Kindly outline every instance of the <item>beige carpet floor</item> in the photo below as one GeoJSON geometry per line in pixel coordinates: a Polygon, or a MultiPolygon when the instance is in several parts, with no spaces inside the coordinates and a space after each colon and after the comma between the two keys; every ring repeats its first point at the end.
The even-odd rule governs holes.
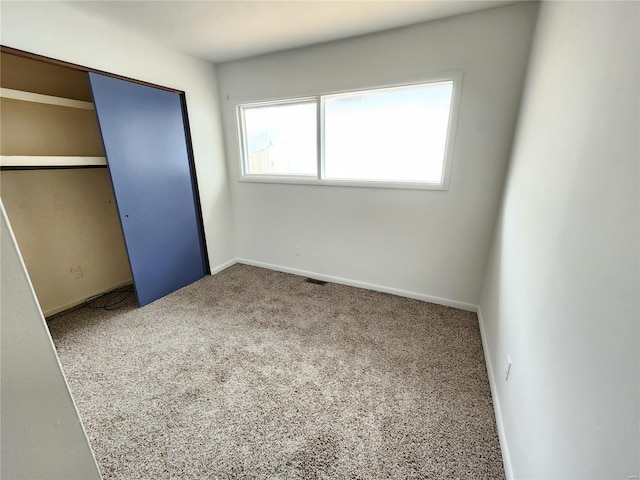
{"type": "Polygon", "coordinates": [[[501,479],[504,475],[476,314],[390,295],[335,284],[317,285],[297,276],[237,264],[219,274],[207,277],[141,309],[131,305],[112,311],[84,308],[49,321],[50,329],[104,479],[403,479],[432,478],[501,479]]]}

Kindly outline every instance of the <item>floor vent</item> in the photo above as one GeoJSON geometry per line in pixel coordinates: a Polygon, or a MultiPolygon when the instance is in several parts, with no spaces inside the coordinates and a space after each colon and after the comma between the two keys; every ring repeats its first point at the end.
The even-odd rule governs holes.
{"type": "Polygon", "coordinates": [[[305,282],[320,285],[326,285],[327,282],[325,281],[320,280],[311,278],[307,278],[306,277],[305,282]]]}

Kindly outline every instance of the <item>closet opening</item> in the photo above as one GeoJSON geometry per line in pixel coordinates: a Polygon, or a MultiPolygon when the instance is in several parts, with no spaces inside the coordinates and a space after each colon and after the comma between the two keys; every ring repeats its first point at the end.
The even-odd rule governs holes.
{"type": "MultiPolygon", "coordinates": [[[[183,278],[182,284],[163,286],[147,295],[144,303],[140,301],[140,292],[148,292],[147,280],[135,272],[140,259],[132,257],[131,240],[123,226],[124,213],[118,199],[118,189],[111,174],[104,141],[105,132],[101,131],[91,87],[89,69],[2,47],[0,79],[1,94],[0,193],[44,316],[49,317],[95,300],[95,296],[109,292],[119,293],[136,288],[139,304],[147,303],[189,283],[209,272],[189,132],[185,129],[186,153],[182,161],[193,209],[190,213],[200,256],[196,261],[195,274],[183,278]]],[[[184,98],[181,92],[137,82],[149,89],[180,97],[185,127],[188,127],[184,98]]]]}
{"type": "Polygon", "coordinates": [[[47,317],[83,304],[90,297],[132,284],[132,278],[95,113],[87,73],[53,64],[2,52],[0,59],[2,66],[0,77],[1,97],[2,167],[0,178],[0,193],[43,313],[47,317]]]}

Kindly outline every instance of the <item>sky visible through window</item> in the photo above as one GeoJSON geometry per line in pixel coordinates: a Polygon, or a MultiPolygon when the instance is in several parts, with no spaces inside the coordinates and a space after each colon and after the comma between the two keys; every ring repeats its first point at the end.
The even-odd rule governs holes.
{"type": "Polygon", "coordinates": [[[325,174],[327,179],[343,179],[397,181],[440,182],[442,174],[453,82],[439,84],[392,89],[354,94],[331,96],[325,97],[325,174]]]}

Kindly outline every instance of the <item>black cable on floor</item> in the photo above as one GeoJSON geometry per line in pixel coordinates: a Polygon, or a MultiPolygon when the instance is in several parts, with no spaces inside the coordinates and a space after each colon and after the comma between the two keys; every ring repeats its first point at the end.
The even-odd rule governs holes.
{"type": "Polygon", "coordinates": [[[109,292],[93,296],[85,300],[85,306],[91,308],[109,310],[114,310],[122,307],[130,303],[135,300],[135,292],[132,284],[127,286],[117,288],[109,292]]]}

